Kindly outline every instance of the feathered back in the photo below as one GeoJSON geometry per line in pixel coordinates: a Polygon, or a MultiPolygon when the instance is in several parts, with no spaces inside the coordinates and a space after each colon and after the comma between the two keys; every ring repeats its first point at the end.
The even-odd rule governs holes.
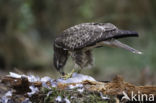
{"type": "Polygon", "coordinates": [[[94,45],[99,42],[114,38],[117,39],[117,38],[128,37],[133,37],[138,36],[138,33],[134,31],[122,30],[119,29],[114,25],[110,23],[81,23],[83,24],[76,25],[65,30],[64,31],[63,33],[56,38],[56,40],[55,40],[57,45],[65,49],[72,50],[76,50],[84,48],[88,46],[94,45]]]}

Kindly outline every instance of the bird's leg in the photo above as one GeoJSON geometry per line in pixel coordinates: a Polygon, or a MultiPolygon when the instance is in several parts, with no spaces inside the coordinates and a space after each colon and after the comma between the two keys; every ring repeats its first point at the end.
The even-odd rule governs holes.
{"type": "Polygon", "coordinates": [[[72,76],[75,71],[75,64],[74,67],[71,72],[63,75],[61,77],[65,79],[71,78],[72,76]]]}
{"type": "Polygon", "coordinates": [[[73,73],[75,72],[75,69],[71,69],[73,70],[69,73],[62,75],[61,78],[66,79],[71,78],[73,73]]]}

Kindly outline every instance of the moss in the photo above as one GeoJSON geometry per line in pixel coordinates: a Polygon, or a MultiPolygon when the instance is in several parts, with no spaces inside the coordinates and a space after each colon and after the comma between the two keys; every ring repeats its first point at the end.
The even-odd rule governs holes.
{"type": "Polygon", "coordinates": [[[70,99],[68,100],[72,103],[114,103],[115,101],[114,96],[112,99],[108,100],[103,100],[101,97],[99,92],[94,92],[86,91],[85,89],[85,91],[81,93],[78,91],[76,90],[78,89],[66,89],[64,90],[56,88],[46,89],[48,88],[41,88],[41,90],[39,94],[41,95],[39,96],[38,94],[38,97],[31,99],[33,103],[56,103],[55,99],[59,96],[61,96],[62,100],[65,98],[70,99]],[[51,92],[47,97],[48,92],[50,92],[51,90],[51,92]],[[41,100],[36,100],[39,99],[41,100]]]}

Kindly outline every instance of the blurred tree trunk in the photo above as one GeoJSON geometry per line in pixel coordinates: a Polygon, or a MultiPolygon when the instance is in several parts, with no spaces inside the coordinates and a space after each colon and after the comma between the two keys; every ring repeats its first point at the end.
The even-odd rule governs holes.
{"type": "Polygon", "coordinates": [[[16,0],[12,1],[14,0],[3,0],[1,1],[0,2],[0,68],[9,68],[11,67],[11,63],[13,56],[12,52],[13,54],[14,47],[11,46],[13,40],[15,35],[14,35],[18,25],[17,26],[18,22],[18,13],[21,3],[20,1],[16,0]],[[12,5],[13,4],[15,5],[12,5]]]}
{"type": "Polygon", "coordinates": [[[35,27],[37,30],[42,39],[42,40],[47,39],[52,39],[54,31],[54,30],[51,26],[50,22],[52,18],[50,18],[50,16],[48,12],[47,2],[48,2],[50,1],[42,0],[33,0],[32,3],[31,7],[34,15],[35,21],[35,27]]]}

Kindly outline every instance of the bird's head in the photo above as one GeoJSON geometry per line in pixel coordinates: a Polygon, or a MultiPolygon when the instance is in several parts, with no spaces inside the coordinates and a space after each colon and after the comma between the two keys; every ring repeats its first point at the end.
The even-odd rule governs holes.
{"type": "Polygon", "coordinates": [[[53,62],[54,66],[58,72],[59,71],[62,75],[64,73],[63,70],[63,68],[66,63],[68,56],[68,51],[61,49],[63,48],[57,48],[55,45],[54,48],[54,53],[53,62]]]}

